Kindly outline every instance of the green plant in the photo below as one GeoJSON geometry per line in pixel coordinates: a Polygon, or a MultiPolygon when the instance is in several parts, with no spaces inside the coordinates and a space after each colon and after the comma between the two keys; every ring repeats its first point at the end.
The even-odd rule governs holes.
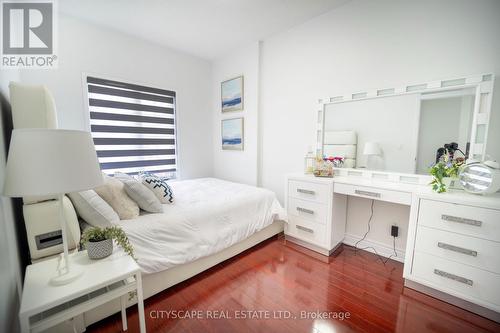
{"type": "Polygon", "coordinates": [[[83,234],[81,238],[81,244],[85,246],[86,242],[97,242],[102,241],[108,239],[114,239],[119,246],[129,255],[136,260],[134,255],[133,248],[129,241],[127,236],[121,228],[117,226],[112,226],[110,227],[101,228],[99,227],[94,227],[86,229],[83,234]]]}
{"type": "Polygon", "coordinates": [[[430,184],[433,190],[438,193],[442,193],[447,191],[446,185],[444,182],[444,178],[450,177],[457,178],[460,170],[464,163],[461,159],[450,161],[447,151],[439,161],[435,164],[429,169],[429,173],[434,177],[430,184]]]}

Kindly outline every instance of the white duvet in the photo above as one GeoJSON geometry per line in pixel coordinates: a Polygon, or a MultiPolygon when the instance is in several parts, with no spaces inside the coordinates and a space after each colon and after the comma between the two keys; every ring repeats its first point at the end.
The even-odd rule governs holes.
{"type": "Polygon", "coordinates": [[[216,253],[248,237],[269,225],[276,219],[286,219],[285,214],[274,193],[265,189],[230,182],[212,178],[203,178],[169,183],[173,189],[174,197],[174,204],[164,204],[164,213],[158,214],[145,214],[135,219],[120,221],[120,225],[126,233],[132,245],[142,271],[146,273],[154,273],[216,253]]]}

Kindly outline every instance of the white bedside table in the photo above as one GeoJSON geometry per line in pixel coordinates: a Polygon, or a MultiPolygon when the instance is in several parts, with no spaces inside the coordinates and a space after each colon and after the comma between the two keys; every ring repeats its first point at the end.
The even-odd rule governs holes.
{"type": "Polygon", "coordinates": [[[116,251],[109,257],[99,260],[90,260],[85,251],[69,255],[73,266],[78,266],[85,272],[80,278],[69,284],[60,286],[49,285],[49,280],[56,272],[58,258],[56,258],[30,265],[26,269],[20,313],[21,332],[40,332],[72,318],[114,299],[121,297],[123,330],[127,330],[126,303],[130,292],[136,290],[139,316],[140,332],[146,333],[141,274],[140,268],[132,258],[120,251],[116,251]]]}

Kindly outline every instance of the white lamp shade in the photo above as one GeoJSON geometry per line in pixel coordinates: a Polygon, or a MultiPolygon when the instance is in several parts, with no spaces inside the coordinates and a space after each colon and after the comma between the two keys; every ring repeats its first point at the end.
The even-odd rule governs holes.
{"type": "Polygon", "coordinates": [[[374,142],[367,142],[366,144],[365,142],[363,153],[365,155],[381,155],[381,150],[379,144],[374,142]]]}
{"type": "Polygon", "coordinates": [[[93,142],[89,132],[72,130],[32,128],[28,129],[13,129],[6,168],[4,195],[11,197],[55,195],[91,189],[102,184],[103,180],[93,142]]]}

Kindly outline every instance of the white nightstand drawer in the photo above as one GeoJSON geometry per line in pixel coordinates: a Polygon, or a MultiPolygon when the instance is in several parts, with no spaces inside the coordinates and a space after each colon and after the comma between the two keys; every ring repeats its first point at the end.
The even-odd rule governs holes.
{"type": "Polygon", "coordinates": [[[401,204],[410,205],[412,198],[412,194],[408,192],[404,192],[384,189],[361,186],[348,184],[338,183],[334,183],[334,192],[348,195],[355,196],[372,199],[392,202],[401,204]]]}
{"type": "Polygon", "coordinates": [[[328,199],[330,196],[329,186],[325,184],[321,184],[310,182],[306,182],[290,180],[288,184],[288,196],[295,198],[301,199],[323,203],[327,203],[328,199]]]}
{"type": "Polygon", "coordinates": [[[420,201],[418,225],[422,225],[472,236],[500,242],[500,211],[496,210],[456,204],[424,199],[420,201]]]}
{"type": "Polygon", "coordinates": [[[417,251],[423,252],[459,262],[500,274],[500,261],[497,256],[500,254],[500,243],[440,230],[423,226],[418,226],[415,247],[417,251]]]}
{"type": "Polygon", "coordinates": [[[327,205],[325,204],[299,199],[289,198],[288,203],[288,214],[299,217],[308,221],[312,221],[317,223],[326,224],[327,216],[327,205]]]}
{"type": "Polygon", "coordinates": [[[289,235],[318,246],[324,247],[326,240],[326,226],[299,218],[290,215],[288,224],[286,226],[285,233],[289,235]]]}
{"type": "Polygon", "coordinates": [[[480,303],[484,306],[488,303],[494,305],[496,311],[500,310],[500,275],[472,267],[471,266],[440,258],[432,255],[416,251],[414,256],[412,274],[416,277],[427,281],[433,285],[430,286],[446,292],[458,297],[468,299],[476,303],[480,303]]]}

